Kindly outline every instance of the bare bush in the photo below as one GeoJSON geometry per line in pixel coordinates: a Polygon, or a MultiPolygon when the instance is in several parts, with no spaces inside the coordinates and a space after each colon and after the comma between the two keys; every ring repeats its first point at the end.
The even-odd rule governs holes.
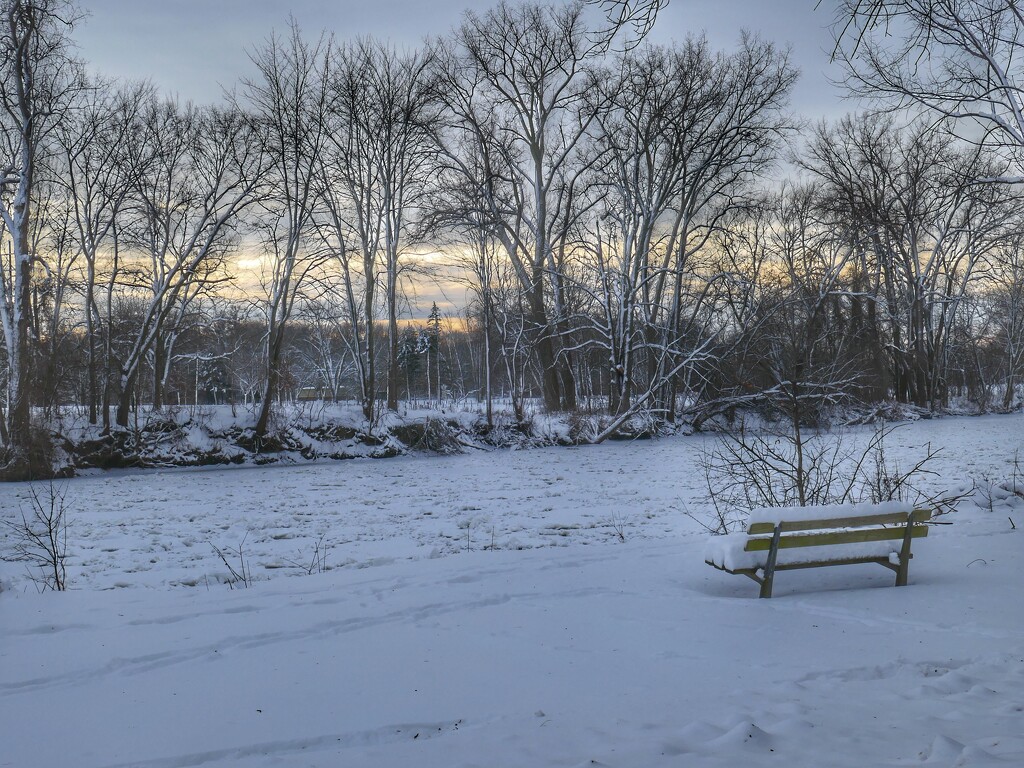
{"type": "Polygon", "coordinates": [[[30,498],[28,511],[19,505],[20,520],[0,521],[11,542],[10,552],[3,554],[2,559],[9,562],[26,563],[30,577],[40,590],[64,591],[67,586],[66,559],[68,522],[66,501],[67,485],[56,486],[51,482],[41,491],[37,486],[29,485],[30,498]]]}
{"type": "Polygon", "coordinates": [[[246,534],[236,548],[221,548],[211,543],[211,546],[227,570],[228,574],[226,581],[230,588],[234,589],[236,585],[248,588],[252,583],[253,579],[247,558],[244,554],[244,544],[249,534],[246,534]]]}
{"type": "MultiPolygon", "coordinates": [[[[756,430],[748,428],[744,419],[740,419],[736,430],[723,434],[712,449],[703,454],[701,462],[709,495],[715,505],[723,504],[730,509],[746,510],[762,507],[780,507],[844,503],[852,500],[864,455],[856,458],[844,449],[842,435],[816,431],[810,434],[773,424],[756,430]],[[852,471],[843,472],[852,463],[852,471]]],[[[718,517],[724,521],[729,520],[729,513],[718,511],[718,517]]]]}
{"type": "Polygon", "coordinates": [[[326,538],[326,533],[322,533],[314,543],[306,561],[307,556],[300,552],[299,559],[293,560],[289,559],[285,561],[288,565],[305,571],[308,576],[319,573],[324,573],[330,569],[327,559],[330,548],[330,543],[326,538]]]}
{"type": "Polygon", "coordinates": [[[738,429],[720,437],[715,446],[703,454],[700,461],[713,510],[713,522],[705,527],[713,533],[726,533],[740,526],[747,512],[758,507],[778,507],[902,501],[931,507],[939,514],[948,513],[965,494],[945,491],[930,493],[920,486],[921,479],[937,474],[928,467],[941,452],[928,444],[922,457],[905,469],[887,455],[886,440],[897,427],[882,424],[861,449],[850,447],[846,434],[816,431],[812,434],[772,426],[756,431],[748,430],[741,419],[738,429]]]}

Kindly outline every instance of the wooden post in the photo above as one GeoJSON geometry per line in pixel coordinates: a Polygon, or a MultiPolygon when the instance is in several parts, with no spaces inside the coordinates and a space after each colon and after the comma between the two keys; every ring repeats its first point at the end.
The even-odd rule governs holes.
{"type": "Polygon", "coordinates": [[[772,540],[765,569],[764,578],[762,582],[759,597],[762,598],[770,598],[772,595],[773,579],[776,566],[777,556],[781,532],[781,524],[778,522],[775,526],[772,540]]]}
{"type": "Polygon", "coordinates": [[[908,581],[909,562],[911,558],[911,545],[914,521],[914,513],[913,510],[908,514],[905,532],[902,545],[899,556],[899,563],[895,586],[905,586],[908,581]]]}

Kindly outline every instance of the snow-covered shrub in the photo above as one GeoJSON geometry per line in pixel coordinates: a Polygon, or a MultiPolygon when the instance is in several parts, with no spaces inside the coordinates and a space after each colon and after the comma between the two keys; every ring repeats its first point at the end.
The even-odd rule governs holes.
{"type": "Polygon", "coordinates": [[[392,426],[390,430],[392,434],[406,446],[411,449],[443,454],[454,454],[462,452],[461,431],[458,422],[437,418],[428,418],[424,420],[392,426]]]}
{"type": "Polygon", "coordinates": [[[568,422],[563,414],[534,414],[529,419],[529,434],[542,445],[569,445],[573,443],[568,422]]]}
{"type": "Polygon", "coordinates": [[[567,415],[568,434],[573,443],[589,443],[602,431],[605,421],[601,416],[579,412],[574,412],[567,415]]]}

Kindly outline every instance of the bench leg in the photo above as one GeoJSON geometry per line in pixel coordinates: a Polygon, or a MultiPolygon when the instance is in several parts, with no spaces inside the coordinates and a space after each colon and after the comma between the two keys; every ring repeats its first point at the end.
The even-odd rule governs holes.
{"type": "Polygon", "coordinates": [[[773,582],[781,533],[780,525],[776,525],[775,528],[760,590],[759,598],[770,598],[772,595],[773,582]]]}
{"type": "Polygon", "coordinates": [[[913,512],[911,512],[907,520],[905,533],[899,557],[899,564],[896,579],[895,586],[905,586],[908,582],[908,576],[913,528],[913,512]]]}
{"type": "Polygon", "coordinates": [[[901,561],[897,571],[895,586],[903,586],[907,585],[908,581],[909,559],[904,559],[901,554],[901,561]]]}

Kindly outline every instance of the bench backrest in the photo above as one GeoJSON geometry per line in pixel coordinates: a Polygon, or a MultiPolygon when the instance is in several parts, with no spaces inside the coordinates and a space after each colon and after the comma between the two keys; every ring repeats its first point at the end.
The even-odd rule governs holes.
{"type": "Polygon", "coordinates": [[[777,526],[779,531],[778,548],[785,548],[819,546],[900,539],[906,538],[909,521],[911,539],[928,536],[928,526],[924,524],[932,518],[932,511],[928,509],[915,509],[909,515],[904,512],[808,520],[752,523],[747,532],[751,538],[746,542],[745,551],[769,551],[777,526]]]}

